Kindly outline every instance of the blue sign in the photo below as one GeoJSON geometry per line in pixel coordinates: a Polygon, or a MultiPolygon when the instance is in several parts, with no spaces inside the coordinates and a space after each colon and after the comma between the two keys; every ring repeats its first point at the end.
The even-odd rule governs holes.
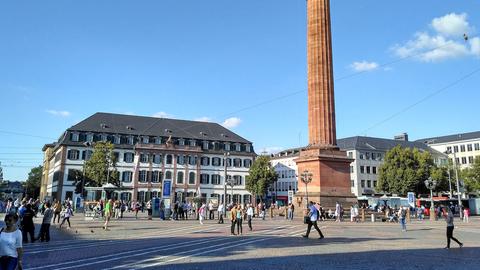
{"type": "Polygon", "coordinates": [[[164,180],[163,185],[163,197],[170,197],[171,193],[171,181],[169,180],[164,180]]]}
{"type": "Polygon", "coordinates": [[[409,192],[407,193],[408,201],[408,202],[411,207],[415,207],[415,193],[411,192],[409,192]]]}

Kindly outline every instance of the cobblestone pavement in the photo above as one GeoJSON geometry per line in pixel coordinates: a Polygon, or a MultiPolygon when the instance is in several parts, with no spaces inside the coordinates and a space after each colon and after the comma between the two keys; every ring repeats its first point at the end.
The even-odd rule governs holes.
{"type": "Polygon", "coordinates": [[[218,224],[213,220],[208,220],[202,226],[196,220],[176,221],[147,220],[143,214],[137,221],[130,213],[122,220],[113,220],[109,231],[102,230],[102,221],[85,221],[81,215],[76,215],[72,220],[72,228],[59,230],[57,225],[52,225],[52,241],[45,243],[24,244],[24,269],[31,269],[229,269],[369,269],[480,269],[480,218],[472,218],[468,224],[457,221],[454,235],[466,245],[461,249],[453,242],[450,250],[442,249],[446,246],[445,231],[445,222],[415,221],[408,223],[408,232],[402,232],[398,224],[378,223],[318,222],[326,238],[320,240],[316,231],[312,231],[309,239],[300,237],[305,231],[305,226],[299,219],[291,222],[281,218],[262,220],[254,219],[252,232],[245,223],[242,236],[230,236],[230,224],[218,224]]]}

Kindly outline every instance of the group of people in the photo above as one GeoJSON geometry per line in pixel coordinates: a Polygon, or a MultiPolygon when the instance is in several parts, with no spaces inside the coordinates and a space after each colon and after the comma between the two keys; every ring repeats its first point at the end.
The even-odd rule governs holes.
{"type": "Polygon", "coordinates": [[[253,230],[252,225],[252,221],[254,214],[254,210],[252,205],[248,204],[245,206],[241,204],[234,204],[231,209],[230,211],[231,231],[231,235],[242,235],[243,233],[243,220],[247,219],[247,223],[250,231],[252,231],[253,230]],[[235,226],[236,228],[237,233],[235,233],[235,226]]]}

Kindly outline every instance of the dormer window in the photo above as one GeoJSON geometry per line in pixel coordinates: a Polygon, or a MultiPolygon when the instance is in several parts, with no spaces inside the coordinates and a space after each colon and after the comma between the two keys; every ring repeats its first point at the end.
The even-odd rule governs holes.
{"type": "Polygon", "coordinates": [[[207,135],[205,132],[201,131],[200,134],[201,136],[206,137],[207,135]]]}
{"type": "Polygon", "coordinates": [[[204,141],[203,144],[203,148],[204,150],[208,150],[209,148],[209,142],[208,141],[204,141]]]}
{"type": "Polygon", "coordinates": [[[189,145],[193,147],[196,146],[196,141],[194,140],[190,140],[189,143],[189,145]]]}
{"type": "Polygon", "coordinates": [[[164,132],[168,134],[171,134],[173,132],[169,129],[165,129],[164,132]]]}
{"type": "Polygon", "coordinates": [[[235,144],[235,151],[236,151],[240,152],[241,150],[241,145],[239,144],[235,144]]]}
{"type": "Polygon", "coordinates": [[[101,134],[101,141],[106,142],[108,138],[109,137],[105,134],[101,134]]]}
{"type": "Polygon", "coordinates": [[[251,145],[249,144],[246,145],[246,150],[247,152],[251,152],[251,145]]]}
{"type": "Polygon", "coordinates": [[[128,125],[126,127],[127,130],[134,130],[134,128],[132,126],[128,125]]]}
{"type": "Polygon", "coordinates": [[[226,151],[230,151],[230,143],[225,143],[224,146],[224,150],[226,151]]]}
{"type": "Polygon", "coordinates": [[[185,144],[185,140],[184,139],[180,139],[179,138],[178,143],[180,146],[184,146],[185,144]]]}
{"type": "Polygon", "coordinates": [[[77,133],[71,133],[71,141],[76,142],[80,141],[79,140],[79,134],[77,133]]]}
{"type": "Polygon", "coordinates": [[[87,142],[93,142],[93,134],[89,133],[91,134],[87,134],[86,139],[87,142]]]}
{"type": "Polygon", "coordinates": [[[149,137],[148,136],[144,136],[142,139],[142,143],[148,144],[149,142],[149,137]]]}
{"type": "Polygon", "coordinates": [[[113,143],[116,144],[120,144],[121,141],[121,137],[118,135],[114,135],[113,143]]]}
{"type": "Polygon", "coordinates": [[[127,136],[127,144],[132,145],[134,144],[134,140],[133,136],[129,136],[128,138],[127,136]]]}
{"type": "Polygon", "coordinates": [[[100,125],[102,129],[105,129],[110,128],[105,124],[104,123],[100,124],[100,125]]]}
{"type": "Polygon", "coordinates": [[[161,138],[159,137],[155,137],[154,142],[156,144],[161,144],[161,138]]]}

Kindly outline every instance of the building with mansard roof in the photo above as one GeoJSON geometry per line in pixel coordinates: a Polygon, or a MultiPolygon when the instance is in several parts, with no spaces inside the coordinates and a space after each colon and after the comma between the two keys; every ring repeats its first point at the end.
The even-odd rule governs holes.
{"type": "Polygon", "coordinates": [[[85,161],[89,159],[93,149],[91,145],[99,141],[108,141],[113,144],[118,176],[123,189],[114,194],[116,198],[131,201],[146,201],[153,197],[160,197],[168,193],[173,201],[180,201],[200,195],[204,198],[217,198],[220,202],[224,198],[225,178],[234,183],[233,192],[228,187],[227,203],[231,201],[243,203],[251,202],[251,195],[245,188],[245,179],[256,155],[251,142],[216,123],[150,117],[104,113],[96,113],[66,130],[57,142],[45,145],[44,177],[43,182],[45,195],[61,200],[77,197],[73,184],[75,179],[84,168],[85,161]],[[166,181],[170,183],[170,190],[162,190],[166,181]],[[200,190],[201,194],[195,194],[200,190]]]}

